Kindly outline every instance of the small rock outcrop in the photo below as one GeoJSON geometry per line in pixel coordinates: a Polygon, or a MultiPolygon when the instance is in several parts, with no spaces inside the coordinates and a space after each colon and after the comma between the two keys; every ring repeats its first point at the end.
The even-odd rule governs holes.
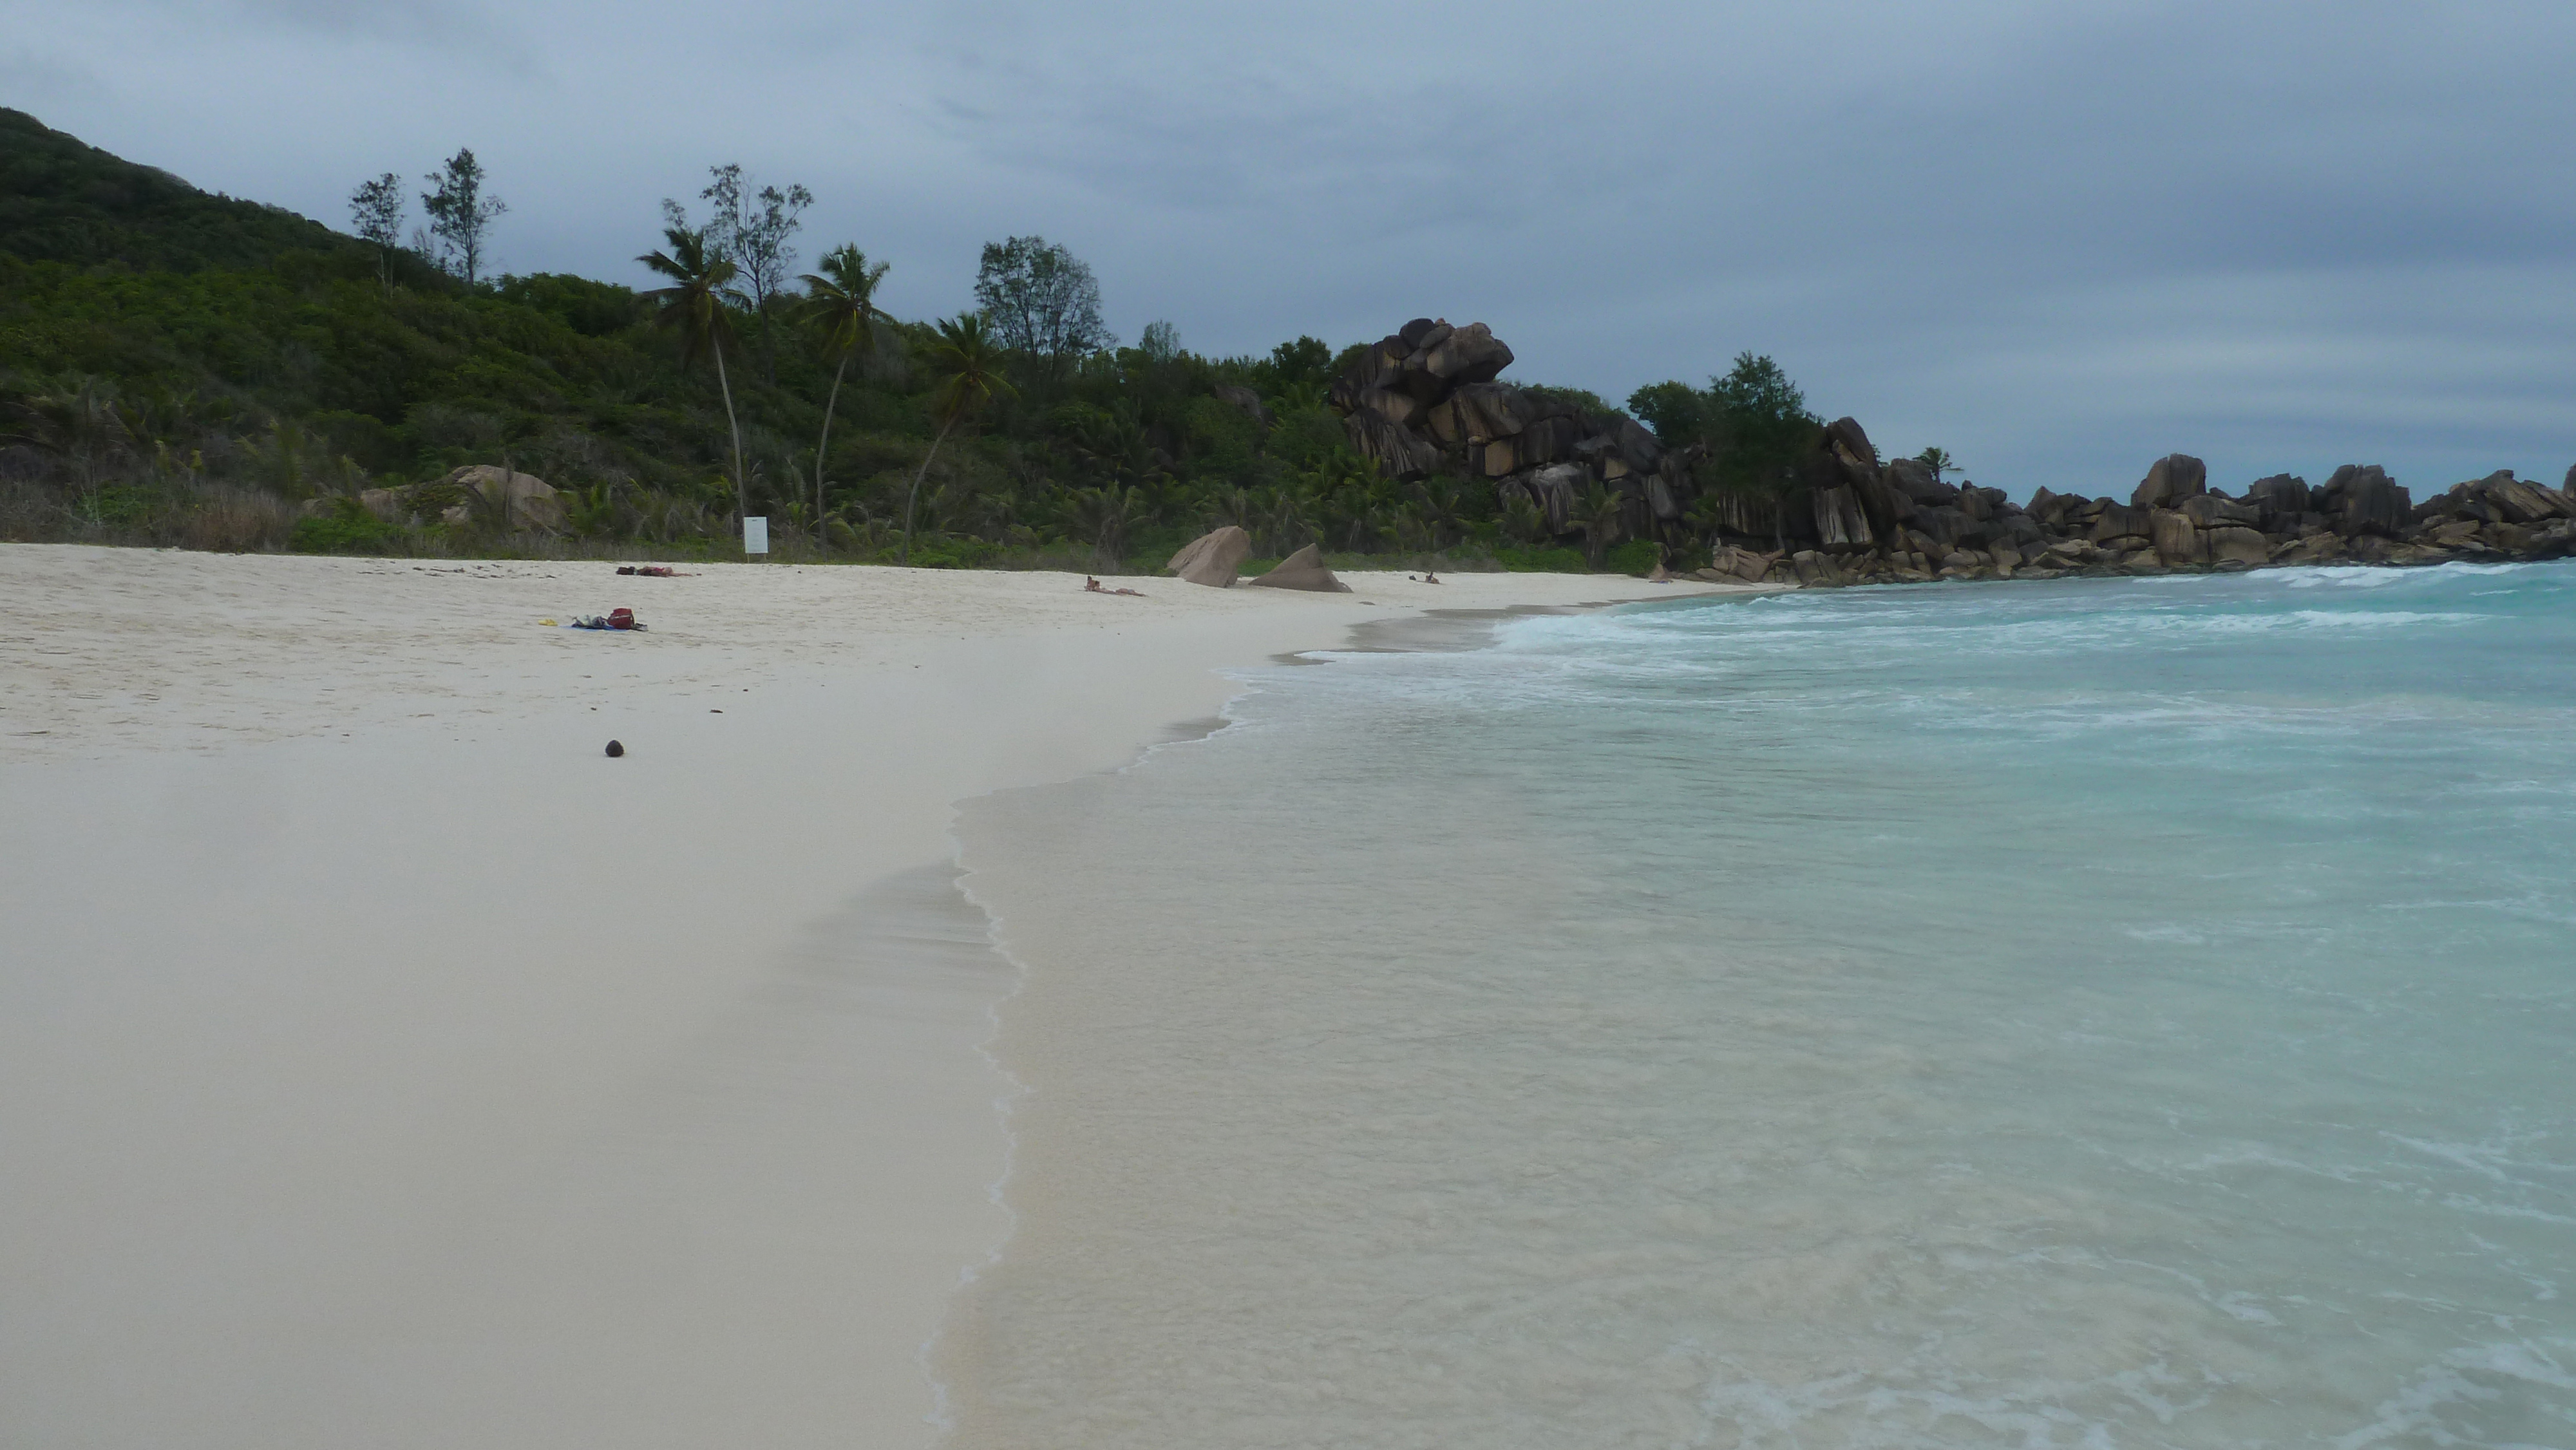
{"type": "MultiPolygon", "coordinates": [[[[475,494],[505,529],[535,528],[550,531],[560,530],[566,522],[565,506],[558,491],[537,476],[488,465],[470,465],[451,471],[438,485],[475,494]]],[[[444,510],[442,516],[450,525],[471,522],[477,510],[471,502],[461,502],[444,510]]]]}
{"type": "MultiPolygon", "coordinates": [[[[357,503],[369,514],[388,523],[424,522],[433,518],[452,526],[469,524],[484,516],[510,530],[561,531],[568,521],[561,493],[536,475],[485,465],[459,467],[438,480],[396,488],[368,488],[357,494],[357,503]]],[[[308,500],[302,511],[308,515],[327,513],[336,505],[331,499],[308,500]]]]}
{"type": "Polygon", "coordinates": [[[1317,592],[1353,592],[1323,562],[1319,548],[1309,544],[1287,557],[1275,568],[1259,577],[1246,581],[1247,587],[1265,587],[1317,592]]]}
{"type": "Polygon", "coordinates": [[[1230,587],[1236,582],[1240,565],[1249,556],[1252,545],[1250,535],[1239,526],[1226,525],[1193,541],[1176,553],[1166,565],[1167,569],[1185,581],[1216,588],[1230,587]]]}

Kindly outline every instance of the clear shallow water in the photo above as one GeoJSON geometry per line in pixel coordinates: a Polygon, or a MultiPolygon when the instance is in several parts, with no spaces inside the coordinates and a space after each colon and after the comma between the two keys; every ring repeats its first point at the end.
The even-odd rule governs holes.
{"type": "Polygon", "coordinates": [[[964,1446],[2576,1446],[2576,568],[2551,565],[1839,591],[1513,621],[1468,653],[1366,654],[1257,673],[1234,727],[1111,777],[980,802],[964,826],[971,885],[1030,969],[998,1050],[1023,1079],[1015,1240],[967,1300],[941,1351],[964,1446]]]}

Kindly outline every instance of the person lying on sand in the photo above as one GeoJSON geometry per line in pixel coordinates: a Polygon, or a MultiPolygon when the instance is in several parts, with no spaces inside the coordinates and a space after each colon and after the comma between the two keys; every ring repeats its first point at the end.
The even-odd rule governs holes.
{"type": "Polygon", "coordinates": [[[668,578],[679,577],[687,577],[670,567],[650,565],[646,566],[620,566],[616,572],[621,575],[668,578]]]}
{"type": "Polygon", "coordinates": [[[1090,592],[1138,597],[1145,597],[1138,591],[1127,588],[1105,589],[1095,577],[1086,576],[1085,591],[1090,592]]]}

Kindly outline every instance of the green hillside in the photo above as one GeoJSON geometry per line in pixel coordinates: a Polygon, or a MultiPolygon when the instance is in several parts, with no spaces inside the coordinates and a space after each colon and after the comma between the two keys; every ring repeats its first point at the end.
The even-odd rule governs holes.
{"type": "Polygon", "coordinates": [[[290,250],[343,252],[363,244],[281,209],[204,193],[165,172],[127,162],[44,126],[33,116],[0,107],[0,253],[31,261],[54,261],[86,266],[115,262],[135,271],[263,267],[290,250]]]}
{"type": "MultiPolygon", "coordinates": [[[[207,194],[9,112],[0,112],[0,539],[430,553],[730,553],[736,494],[726,408],[712,366],[684,367],[680,338],[633,289],[566,275],[506,277],[471,287],[406,251],[383,263],[373,245],[273,207],[207,194]],[[569,496],[567,528],[543,535],[507,531],[511,521],[444,517],[457,500],[423,488],[464,464],[501,464],[542,477],[569,496]]],[[[1306,337],[1259,357],[1212,359],[1180,350],[1169,338],[1060,359],[1009,353],[1002,393],[933,450],[943,374],[932,324],[887,319],[842,372],[816,507],[816,450],[839,359],[800,320],[794,297],[763,312],[733,298],[720,311],[739,341],[724,360],[742,435],[743,491],[791,555],[945,563],[1048,563],[1097,569],[1152,564],[1209,526],[1242,523],[1269,557],[1318,541],[1335,553],[1493,560],[1552,542],[1504,536],[1490,489],[1386,480],[1351,449],[1325,398],[1336,350],[1306,337]],[[902,520],[917,476],[920,490],[908,541],[902,520]]],[[[843,239],[800,236],[808,262],[843,239]]],[[[639,254],[664,243],[642,234],[626,242],[639,254]]]]}

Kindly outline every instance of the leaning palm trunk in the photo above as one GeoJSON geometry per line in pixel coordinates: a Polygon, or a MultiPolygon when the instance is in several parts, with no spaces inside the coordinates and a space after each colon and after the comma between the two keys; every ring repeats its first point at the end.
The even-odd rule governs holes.
{"type": "Polygon", "coordinates": [[[824,463],[837,395],[848,362],[848,352],[844,351],[835,373],[832,387],[827,397],[827,405],[817,449],[815,475],[815,499],[816,539],[818,550],[825,544],[824,502],[824,463]]]}
{"type": "Polygon", "coordinates": [[[920,485],[946,436],[954,425],[954,419],[943,425],[908,491],[904,530],[904,541],[901,562],[908,566],[913,532],[914,505],[920,485]]]}
{"type": "Polygon", "coordinates": [[[737,534],[741,532],[743,519],[747,517],[747,481],[745,476],[739,428],[722,355],[722,346],[711,347],[719,378],[720,388],[727,411],[733,453],[734,475],[737,491],[737,534]]]}

